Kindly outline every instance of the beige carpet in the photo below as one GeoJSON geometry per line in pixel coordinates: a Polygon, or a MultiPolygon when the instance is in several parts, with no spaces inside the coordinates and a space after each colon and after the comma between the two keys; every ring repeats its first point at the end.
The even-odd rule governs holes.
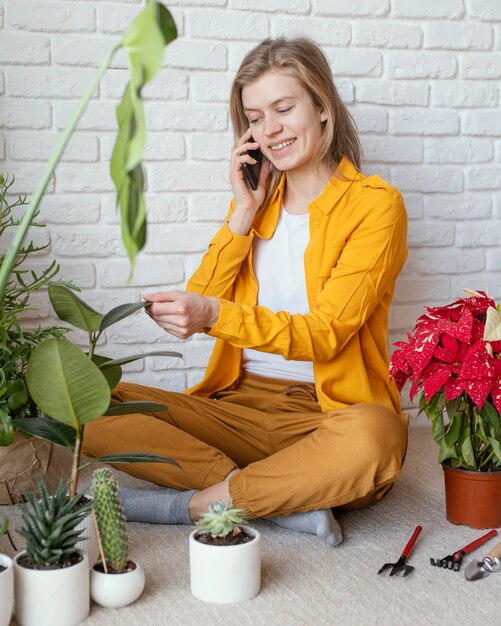
{"type": "MultiPolygon", "coordinates": [[[[345,625],[349,626],[454,625],[481,626],[501,623],[501,574],[494,574],[482,581],[467,582],[462,571],[458,573],[430,566],[429,557],[445,557],[485,532],[451,525],[445,520],[442,471],[436,464],[437,450],[425,421],[414,419],[411,426],[409,451],[402,477],[384,502],[365,511],[345,513],[339,516],[345,535],[345,542],[337,548],[328,547],[312,536],[291,532],[262,521],[254,522],[262,534],[263,544],[262,591],[255,599],[234,605],[212,605],[197,600],[191,596],[189,585],[188,554],[189,527],[130,524],[131,555],[142,564],[147,576],[146,588],[141,598],[132,606],[118,610],[109,610],[93,605],[85,626],[141,625],[276,626],[345,625]],[[396,561],[417,523],[424,527],[409,561],[416,569],[408,578],[378,576],[377,571],[383,563],[396,561]]],[[[494,539],[465,559],[480,558],[498,539],[494,539]]],[[[0,515],[9,514],[15,529],[17,515],[13,507],[1,507],[0,515]]],[[[138,484],[133,479],[120,477],[121,483],[138,484]]],[[[8,553],[7,546],[2,542],[0,549],[8,553]]]]}

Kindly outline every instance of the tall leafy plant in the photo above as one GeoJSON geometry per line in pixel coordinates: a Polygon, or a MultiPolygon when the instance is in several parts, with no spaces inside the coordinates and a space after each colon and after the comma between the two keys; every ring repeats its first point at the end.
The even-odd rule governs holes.
{"type": "Polygon", "coordinates": [[[147,0],[147,4],[126,31],[121,41],[110,50],[99,67],[93,80],[78,105],[40,179],[37,184],[27,210],[20,223],[0,270],[0,305],[3,304],[7,282],[23,243],[28,229],[34,218],[43,195],[66,146],[100,81],[118,50],[123,49],[126,54],[130,71],[130,79],[125,88],[121,102],[117,108],[119,131],[111,162],[111,174],[117,190],[117,203],[120,207],[122,222],[122,236],[132,267],[139,252],[146,242],[146,216],[143,193],[144,189],[144,179],[141,161],[145,143],[146,130],[144,112],[141,99],[141,91],[146,84],[151,81],[162,66],[164,48],[177,37],[177,31],[173,18],[165,6],[155,0],[147,0]]]}

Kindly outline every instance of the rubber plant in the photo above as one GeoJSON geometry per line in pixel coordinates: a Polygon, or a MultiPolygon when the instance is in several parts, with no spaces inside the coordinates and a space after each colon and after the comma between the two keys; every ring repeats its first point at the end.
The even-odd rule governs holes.
{"type": "MultiPolygon", "coordinates": [[[[113,360],[95,354],[96,343],[104,330],[148,303],[123,304],[104,315],[95,311],[63,285],[49,287],[49,296],[60,319],[88,332],[90,346],[86,355],[80,348],[64,338],[50,339],[40,344],[32,353],[28,367],[27,380],[29,392],[43,415],[29,420],[14,420],[15,426],[24,431],[73,448],[73,457],[70,484],[70,498],[77,494],[82,443],[85,424],[103,415],[137,412],[166,411],[165,407],[156,403],[135,403],[133,407],[122,404],[110,406],[111,390],[121,377],[120,366],[143,356],[139,355],[113,360]]],[[[21,250],[28,229],[33,222],[43,195],[66,146],[100,81],[118,50],[124,49],[128,60],[130,78],[117,109],[118,133],[111,161],[111,175],[115,185],[122,224],[122,238],[133,269],[136,257],[146,241],[146,214],[143,194],[144,179],[141,161],[145,144],[146,130],[141,94],[143,88],[162,67],[164,47],[177,37],[176,27],[168,8],[155,0],[147,0],[147,4],[127,29],[121,41],[111,49],[99,67],[93,80],[78,105],[41,177],[0,268],[0,309],[4,310],[6,286],[21,250]]],[[[98,460],[107,462],[175,462],[164,457],[142,453],[125,453],[121,455],[108,455],[98,460]]],[[[158,355],[181,356],[176,353],[157,352],[158,355]]]]}

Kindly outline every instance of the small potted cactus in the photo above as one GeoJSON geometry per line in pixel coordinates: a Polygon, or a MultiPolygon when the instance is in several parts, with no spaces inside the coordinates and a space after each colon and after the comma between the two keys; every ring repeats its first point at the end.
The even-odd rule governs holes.
{"type": "Polygon", "coordinates": [[[94,471],[92,482],[93,508],[98,535],[101,555],[101,560],[92,567],[91,574],[91,596],[93,600],[102,606],[109,608],[119,608],[127,606],[139,598],[144,588],[145,580],[144,572],[140,565],[129,558],[125,515],[119,498],[117,481],[113,478],[111,470],[105,468],[94,471]]]}
{"type": "Polygon", "coordinates": [[[214,504],[210,504],[208,511],[201,514],[201,519],[197,521],[189,539],[190,553],[190,574],[192,594],[197,598],[205,601],[217,603],[231,603],[249,599],[259,594],[261,582],[260,535],[257,530],[245,525],[245,511],[234,507],[231,498],[226,503],[221,500],[214,504]]]}
{"type": "Polygon", "coordinates": [[[50,495],[44,480],[40,479],[38,484],[40,492],[38,497],[33,494],[25,494],[26,503],[20,505],[24,526],[17,532],[27,540],[26,550],[16,555],[14,559],[15,594],[15,614],[17,622],[23,626],[73,626],[81,623],[89,614],[90,609],[89,586],[89,570],[87,554],[78,550],[76,546],[82,532],[77,527],[89,512],[90,504],[81,504],[82,494],[78,493],[74,498],[68,498],[68,485],[61,480],[54,495],[50,495]]]}
{"type": "MultiPolygon", "coordinates": [[[[0,626],[7,626],[10,624],[14,603],[14,579],[12,559],[0,551],[0,626]]],[[[4,536],[8,538],[14,550],[16,549],[9,534],[8,527],[8,519],[6,518],[0,525],[0,539],[4,536]]]]}

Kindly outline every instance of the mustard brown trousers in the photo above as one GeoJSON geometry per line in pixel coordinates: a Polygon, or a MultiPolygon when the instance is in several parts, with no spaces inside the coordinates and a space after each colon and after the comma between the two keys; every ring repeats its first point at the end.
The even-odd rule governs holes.
{"type": "Polygon", "coordinates": [[[386,495],[399,475],[406,452],[408,417],[376,404],[362,403],[322,413],[313,384],[258,376],[244,372],[237,383],[207,399],[129,383],[120,383],[113,392],[114,401],[150,400],[166,404],[168,413],[135,414],[120,416],[105,416],[86,425],[83,452],[92,457],[118,452],[141,451],[165,455],[177,461],[181,467],[159,463],[118,465],[119,469],[137,477],[157,484],[183,490],[207,488],[221,481],[235,468],[243,470],[230,477],[230,494],[236,506],[247,510],[249,519],[338,507],[349,509],[362,508],[379,501],[386,495]]]}

